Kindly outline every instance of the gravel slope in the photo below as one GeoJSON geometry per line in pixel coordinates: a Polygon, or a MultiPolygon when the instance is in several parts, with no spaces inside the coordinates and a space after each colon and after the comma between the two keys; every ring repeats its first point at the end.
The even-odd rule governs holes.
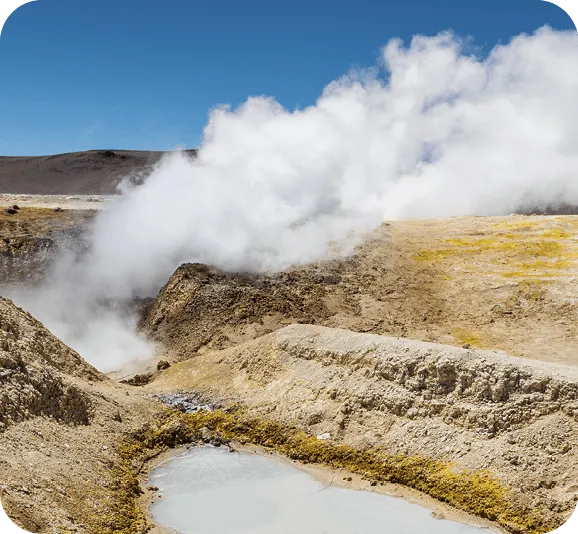
{"type": "Polygon", "coordinates": [[[27,194],[52,194],[71,195],[114,194],[121,179],[129,175],[137,179],[149,173],[151,168],[159,161],[164,153],[159,151],[91,150],[91,151],[44,156],[0,156],[0,193],[27,194]]]}

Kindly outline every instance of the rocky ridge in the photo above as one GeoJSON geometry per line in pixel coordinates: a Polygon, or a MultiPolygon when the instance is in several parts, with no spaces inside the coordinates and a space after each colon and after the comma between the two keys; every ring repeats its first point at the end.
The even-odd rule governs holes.
{"type": "Polygon", "coordinates": [[[0,495],[4,509],[18,525],[31,532],[96,532],[98,522],[103,520],[116,498],[116,470],[120,462],[116,449],[130,431],[142,427],[143,421],[152,419],[160,410],[158,403],[136,392],[130,392],[108,379],[87,363],[75,352],[51,334],[41,323],[6,299],[0,297],[0,495]]]}
{"type": "Polygon", "coordinates": [[[242,402],[254,414],[298,426],[321,438],[359,448],[381,448],[389,453],[454,461],[457,468],[487,469],[513,490],[528,505],[548,509],[553,518],[569,515],[578,500],[578,451],[575,446],[578,441],[578,372],[575,368],[528,361],[499,352],[474,350],[307,325],[292,325],[255,340],[218,352],[209,352],[173,366],[147,388],[162,391],[200,391],[231,402],[242,402]]]}

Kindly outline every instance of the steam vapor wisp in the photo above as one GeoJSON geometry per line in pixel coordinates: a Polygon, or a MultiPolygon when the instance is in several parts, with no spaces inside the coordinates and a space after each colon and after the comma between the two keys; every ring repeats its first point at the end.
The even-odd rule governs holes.
{"type": "Polygon", "coordinates": [[[329,84],[314,106],[289,112],[272,98],[252,97],[237,109],[221,107],[212,110],[196,160],[178,151],[163,159],[141,186],[129,187],[96,219],[89,251],[83,256],[64,255],[55,263],[48,281],[40,289],[14,297],[97,368],[108,372],[131,360],[150,356],[152,348],[136,331],[136,319],[126,313],[125,303],[135,296],[153,296],[181,262],[197,261],[232,270],[273,271],[327,257],[331,241],[340,243],[346,254],[364,232],[378,226],[384,219],[507,214],[525,205],[578,204],[578,68],[578,35],[574,32],[557,32],[544,27],[532,35],[521,35],[482,58],[467,53],[467,46],[452,34],[414,38],[409,47],[394,39],[383,49],[378,68],[349,74],[329,84]]]}

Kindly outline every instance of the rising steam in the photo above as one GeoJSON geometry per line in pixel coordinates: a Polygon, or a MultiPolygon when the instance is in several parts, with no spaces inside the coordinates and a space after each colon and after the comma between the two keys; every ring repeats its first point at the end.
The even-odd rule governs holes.
{"type": "Polygon", "coordinates": [[[151,348],[135,331],[135,319],[127,315],[122,304],[134,296],[153,295],[182,261],[197,261],[235,270],[273,271],[328,256],[331,240],[350,247],[354,238],[388,218],[508,214],[524,205],[535,206],[564,202],[578,205],[578,37],[575,32],[557,32],[545,27],[531,36],[521,35],[507,45],[496,47],[484,60],[465,53],[462,43],[451,34],[414,38],[408,49],[394,39],[383,50],[380,67],[368,72],[350,74],[328,85],[315,105],[302,110],[288,111],[271,98],[253,97],[233,111],[223,106],[212,111],[196,161],[177,151],[162,161],[142,185],[125,190],[108,210],[97,216],[90,249],[83,257],[60,257],[47,284],[34,294],[20,295],[17,299],[89,361],[104,371],[116,368],[128,360],[149,355],[151,348]]]}

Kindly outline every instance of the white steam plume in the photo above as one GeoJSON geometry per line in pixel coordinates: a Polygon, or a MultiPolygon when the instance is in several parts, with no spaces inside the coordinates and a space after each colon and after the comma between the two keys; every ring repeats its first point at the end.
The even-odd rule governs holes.
{"type": "Polygon", "coordinates": [[[143,340],[135,332],[133,320],[114,307],[136,295],[153,295],[182,261],[199,261],[230,269],[270,271],[326,257],[330,240],[343,240],[376,226],[385,218],[507,214],[523,205],[578,204],[578,35],[574,32],[557,32],[545,27],[531,36],[521,35],[482,59],[464,54],[461,42],[450,34],[414,38],[408,49],[395,39],[382,50],[382,76],[378,70],[350,75],[328,85],[315,105],[302,110],[288,111],[271,98],[252,97],[236,110],[223,107],[212,111],[196,161],[178,152],[164,159],[142,185],[124,192],[111,208],[97,217],[90,252],[80,260],[59,260],[49,284],[24,304],[95,365],[108,371],[148,350],[143,340]]]}

